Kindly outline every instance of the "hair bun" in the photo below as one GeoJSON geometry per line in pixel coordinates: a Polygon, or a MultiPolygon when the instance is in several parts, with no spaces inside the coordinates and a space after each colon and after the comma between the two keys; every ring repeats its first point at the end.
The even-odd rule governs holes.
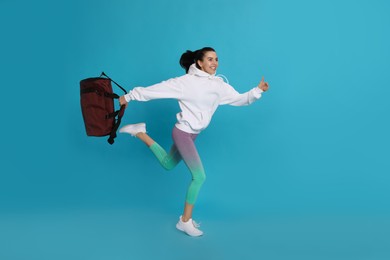
{"type": "Polygon", "coordinates": [[[203,60],[203,58],[206,52],[212,51],[215,52],[215,51],[213,48],[209,47],[204,47],[204,48],[194,51],[187,50],[186,52],[182,54],[179,62],[182,68],[184,68],[186,71],[187,74],[191,65],[195,63],[199,60],[203,60]]]}

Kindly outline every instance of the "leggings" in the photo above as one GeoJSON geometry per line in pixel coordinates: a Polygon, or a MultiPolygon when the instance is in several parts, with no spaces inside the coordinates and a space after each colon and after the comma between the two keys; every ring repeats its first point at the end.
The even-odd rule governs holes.
{"type": "Polygon", "coordinates": [[[156,142],[149,147],[154,154],[157,158],[162,166],[167,170],[172,170],[182,159],[190,171],[192,175],[192,180],[188,188],[186,198],[186,202],[193,205],[196,202],[200,189],[206,178],[204,169],[200,158],[196,148],[194,142],[198,134],[193,134],[187,133],[178,129],[179,128],[174,127],[172,132],[172,136],[174,143],[171,148],[169,154],[156,142]]]}

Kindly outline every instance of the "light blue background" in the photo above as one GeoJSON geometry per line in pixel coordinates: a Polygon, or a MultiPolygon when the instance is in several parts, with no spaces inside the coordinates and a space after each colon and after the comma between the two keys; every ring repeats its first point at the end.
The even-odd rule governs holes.
{"type": "MultiPolygon", "coordinates": [[[[181,1],[22,1],[0,0],[0,51],[2,102],[0,197],[0,259],[269,259],[358,259],[377,260],[390,258],[390,181],[389,138],[390,4],[386,0],[298,1],[217,0],[181,1]],[[185,193],[190,177],[183,163],[170,173],[165,172],[142,142],[120,134],[112,147],[103,138],[86,137],[79,104],[79,80],[100,74],[103,70],[128,89],[140,85],[146,86],[184,73],[177,63],[183,51],[211,45],[217,50],[220,60],[219,73],[226,75],[238,91],[243,92],[257,85],[263,74],[272,88],[260,101],[248,107],[220,107],[210,127],[199,136],[197,143],[208,176],[194,213],[195,219],[203,222],[204,237],[193,239],[175,230],[174,226],[182,209],[185,193]]],[[[146,103],[131,103],[125,115],[125,123],[146,122],[150,134],[167,150],[171,143],[170,134],[178,107],[174,100],[159,100],[146,103]]]]}

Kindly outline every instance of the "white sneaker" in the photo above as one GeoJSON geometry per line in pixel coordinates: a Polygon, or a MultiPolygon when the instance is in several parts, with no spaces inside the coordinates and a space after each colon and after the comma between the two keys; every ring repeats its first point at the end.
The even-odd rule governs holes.
{"type": "Polygon", "coordinates": [[[201,227],[200,226],[200,225],[191,219],[190,218],[187,222],[183,222],[182,220],[182,216],[181,215],[177,224],[176,223],[176,228],[179,230],[184,232],[190,236],[199,236],[203,235],[203,232],[197,228],[201,227]]]}
{"type": "Polygon", "coordinates": [[[122,133],[127,133],[133,135],[131,136],[136,136],[136,134],[141,133],[146,133],[146,124],[144,123],[140,123],[136,124],[132,124],[126,125],[121,128],[120,128],[119,132],[122,133]]]}

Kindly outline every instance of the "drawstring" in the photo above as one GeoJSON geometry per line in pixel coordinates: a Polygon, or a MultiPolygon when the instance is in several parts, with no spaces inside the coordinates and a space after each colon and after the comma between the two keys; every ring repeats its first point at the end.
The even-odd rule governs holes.
{"type": "Polygon", "coordinates": [[[226,83],[229,84],[229,82],[227,78],[227,77],[222,74],[219,74],[214,77],[218,77],[222,79],[223,81],[224,79],[226,83]]]}

